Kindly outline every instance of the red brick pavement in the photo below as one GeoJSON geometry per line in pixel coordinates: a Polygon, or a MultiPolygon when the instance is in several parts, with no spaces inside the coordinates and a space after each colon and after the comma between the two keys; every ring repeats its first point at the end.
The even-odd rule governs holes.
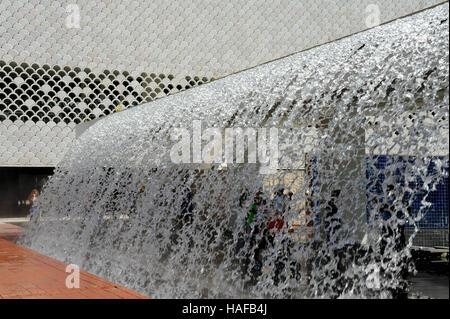
{"type": "Polygon", "coordinates": [[[15,239],[20,236],[23,232],[23,228],[12,224],[2,223],[0,223],[0,238],[13,239],[15,239]]]}
{"type": "Polygon", "coordinates": [[[0,238],[0,299],[5,298],[20,299],[24,298],[57,299],[145,299],[146,297],[133,291],[110,282],[84,271],[80,269],[80,288],[66,288],[66,278],[74,272],[66,272],[67,265],[61,262],[38,253],[32,250],[18,245],[10,241],[0,238]]]}

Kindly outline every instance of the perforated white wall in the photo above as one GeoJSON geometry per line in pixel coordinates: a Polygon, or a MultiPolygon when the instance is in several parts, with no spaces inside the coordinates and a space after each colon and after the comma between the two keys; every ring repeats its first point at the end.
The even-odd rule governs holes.
{"type": "Polygon", "coordinates": [[[189,88],[232,73],[364,30],[375,25],[418,11],[441,2],[437,0],[412,0],[390,1],[386,0],[298,1],[285,0],[271,1],[242,0],[224,1],[209,0],[195,1],[156,0],[152,1],[104,1],[2,0],[0,4],[0,166],[55,166],[75,139],[74,127],[78,123],[189,88]]]}

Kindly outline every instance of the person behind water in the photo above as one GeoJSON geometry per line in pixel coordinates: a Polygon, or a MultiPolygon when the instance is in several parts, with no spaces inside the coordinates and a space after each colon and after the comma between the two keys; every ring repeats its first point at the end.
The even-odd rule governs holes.
{"type": "Polygon", "coordinates": [[[26,200],[19,200],[18,202],[18,206],[33,206],[33,204],[38,197],[39,195],[39,191],[35,188],[34,188],[29,195],[26,200]]]}
{"type": "Polygon", "coordinates": [[[30,206],[31,204],[30,213],[32,216],[34,213],[37,209],[37,199],[39,196],[39,192],[35,187],[31,192],[27,200],[29,204],[30,206]]]}
{"type": "MultiPolygon", "coordinates": [[[[286,189],[281,188],[275,192],[272,204],[273,213],[270,217],[267,226],[267,234],[266,232],[267,241],[273,248],[274,246],[275,237],[282,234],[283,229],[286,229],[289,233],[290,231],[288,224],[285,220],[285,215],[288,209],[289,201],[292,200],[293,193],[289,191],[288,195],[284,194],[286,189]]],[[[289,260],[290,256],[290,247],[292,244],[289,237],[283,237],[281,240],[281,249],[276,252],[275,268],[273,278],[275,285],[278,285],[280,281],[286,280],[286,276],[282,275],[289,260]]],[[[290,268],[296,278],[299,271],[299,267],[298,263],[290,262],[290,268]]]]}
{"type": "MultiPolygon", "coordinates": [[[[406,242],[404,233],[405,219],[405,214],[400,210],[396,212],[394,202],[395,200],[394,185],[390,184],[386,187],[388,193],[386,197],[385,203],[381,205],[380,214],[383,220],[381,229],[380,248],[380,253],[382,260],[382,266],[391,260],[390,254],[400,253],[406,246],[406,242]],[[386,253],[389,249],[389,255],[386,253]]],[[[406,260],[401,260],[400,263],[401,271],[399,272],[401,280],[403,278],[403,283],[394,288],[389,288],[394,299],[407,299],[406,284],[406,278],[408,273],[406,260]]],[[[408,211],[412,210],[409,206],[408,211]]]]}
{"type": "Polygon", "coordinates": [[[284,216],[287,206],[288,197],[284,193],[284,188],[280,188],[275,194],[273,201],[272,200],[273,205],[272,205],[274,212],[270,218],[268,223],[268,227],[269,237],[271,244],[273,244],[273,238],[277,232],[278,234],[285,225],[284,216]]]}
{"type": "Polygon", "coordinates": [[[261,253],[267,246],[264,234],[265,230],[265,223],[267,211],[266,204],[267,206],[267,202],[263,197],[263,191],[258,191],[255,195],[253,203],[250,210],[248,211],[245,226],[245,241],[247,244],[247,248],[250,255],[247,254],[244,270],[246,274],[251,260],[253,264],[250,270],[253,281],[262,273],[262,258],[261,253]]]}
{"type": "Polygon", "coordinates": [[[324,220],[324,223],[327,243],[332,245],[338,241],[337,235],[339,230],[341,227],[341,219],[338,213],[338,208],[336,202],[340,194],[340,190],[333,190],[331,194],[331,198],[328,202],[327,209],[324,220]]]}
{"type": "Polygon", "coordinates": [[[253,246],[255,238],[255,236],[259,233],[260,229],[260,223],[256,223],[263,217],[262,214],[258,214],[259,207],[266,205],[266,200],[262,198],[263,193],[259,190],[255,195],[253,203],[250,209],[247,214],[246,225],[246,233],[247,235],[245,240],[249,242],[250,246],[253,246]]]}
{"type": "Polygon", "coordinates": [[[323,218],[325,237],[323,249],[325,253],[325,259],[328,262],[334,262],[336,266],[336,269],[328,269],[325,271],[325,275],[332,280],[333,284],[332,292],[329,298],[337,298],[342,294],[345,287],[345,280],[339,274],[345,272],[347,259],[347,247],[340,246],[340,233],[342,226],[342,221],[338,207],[338,201],[340,194],[340,189],[336,189],[331,192],[331,196],[325,207],[325,214],[323,218]]]}
{"type": "Polygon", "coordinates": [[[404,233],[404,221],[405,217],[402,211],[395,212],[395,208],[393,204],[395,199],[393,194],[394,186],[389,184],[387,187],[388,195],[387,202],[382,205],[380,211],[383,221],[382,230],[381,247],[380,245],[381,254],[383,255],[386,249],[389,242],[394,242],[394,249],[398,251],[402,250],[406,245],[404,233]]]}
{"type": "Polygon", "coordinates": [[[181,219],[186,222],[188,222],[192,221],[194,208],[194,203],[193,198],[194,200],[194,195],[192,191],[190,189],[183,200],[181,207],[181,219]]]}

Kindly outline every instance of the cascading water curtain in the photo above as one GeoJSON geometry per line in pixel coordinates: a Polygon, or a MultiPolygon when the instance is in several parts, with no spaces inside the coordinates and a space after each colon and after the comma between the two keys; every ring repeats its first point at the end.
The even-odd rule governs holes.
{"type": "Polygon", "coordinates": [[[322,46],[137,107],[107,117],[94,125],[78,138],[45,187],[22,244],[35,250],[152,297],[190,298],[225,297],[311,298],[392,298],[406,289],[405,273],[414,269],[410,259],[410,246],[432,204],[430,195],[448,175],[449,48],[448,35],[448,3],[339,41],[322,46]],[[413,229],[413,235],[405,238],[403,228],[413,229]]]}

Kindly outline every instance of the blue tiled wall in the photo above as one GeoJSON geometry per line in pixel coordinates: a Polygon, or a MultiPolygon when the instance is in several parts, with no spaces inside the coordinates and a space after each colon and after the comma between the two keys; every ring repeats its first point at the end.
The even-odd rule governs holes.
{"type": "MultiPolygon", "coordinates": [[[[375,156],[367,158],[367,168],[366,172],[368,181],[367,188],[368,207],[367,205],[368,218],[370,212],[373,212],[372,208],[373,204],[370,199],[376,197],[384,203],[389,204],[392,200],[383,198],[382,186],[385,181],[387,172],[391,172],[393,177],[392,181],[405,187],[405,168],[414,166],[415,161],[422,160],[429,161],[427,169],[427,177],[437,174],[440,175],[438,184],[435,190],[427,191],[424,187],[424,182],[418,174],[410,179],[408,186],[412,189],[412,193],[406,193],[402,199],[406,204],[413,197],[410,213],[416,217],[421,207],[424,207],[423,212],[423,217],[418,223],[419,229],[448,229],[449,225],[449,192],[448,177],[449,163],[448,158],[442,157],[435,157],[419,158],[412,156],[375,156]],[[439,160],[444,162],[443,171],[437,173],[435,163],[439,160]],[[425,208],[421,201],[426,197],[426,201],[431,203],[431,206],[425,208]]],[[[412,227],[412,225],[407,225],[407,227],[412,227]]]]}

